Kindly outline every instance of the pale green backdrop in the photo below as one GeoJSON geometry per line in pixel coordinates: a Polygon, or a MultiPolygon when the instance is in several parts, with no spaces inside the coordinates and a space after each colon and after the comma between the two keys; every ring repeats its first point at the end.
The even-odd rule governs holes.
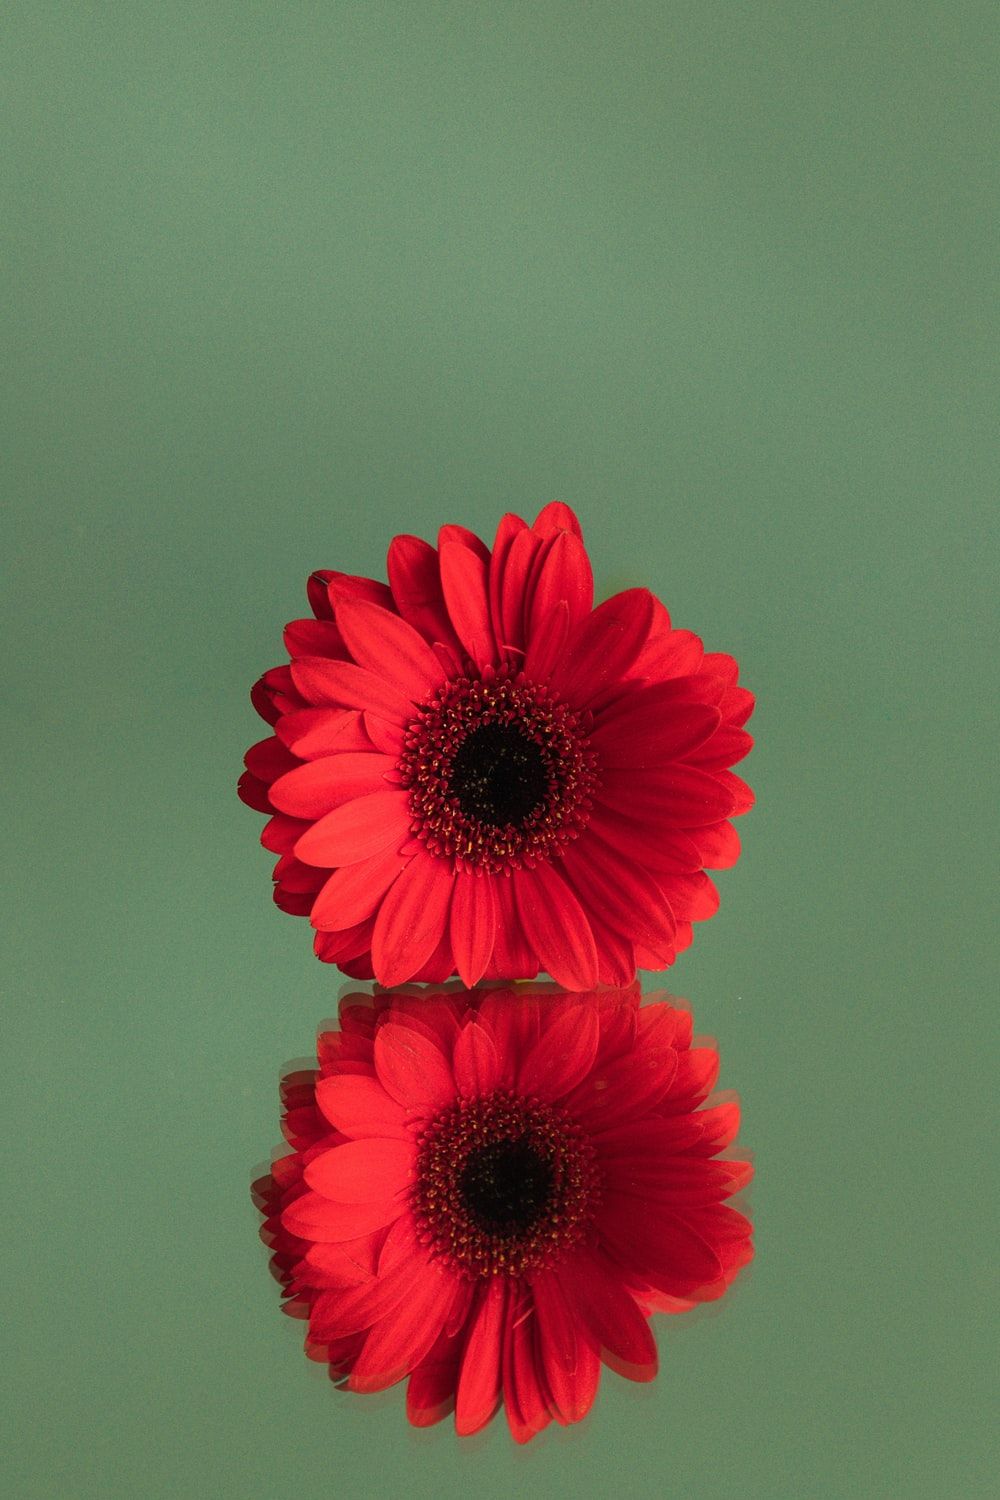
{"type": "Polygon", "coordinates": [[[994,6],[964,2],[342,3],[338,0],[33,0],[11,7],[3,29],[5,634],[4,1156],[6,1492],[23,1500],[509,1495],[788,1499],[985,1496],[990,1258],[997,939],[988,895],[996,845],[991,546],[996,500],[994,6]],[[405,1428],[398,1391],[369,1401],[340,1397],[301,1356],[299,1327],[280,1316],[246,1185],[277,1139],[277,1074],[334,1008],[340,977],[311,958],[308,927],[273,908],[259,819],[233,793],[243,749],[262,732],[246,701],[316,565],[381,575],[389,536],[457,520],[490,536],[503,509],[529,514],[556,496],[578,508],[603,591],[646,582],[713,648],[735,652],[759,700],[743,861],[720,878],[724,905],[668,977],[723,1048],[723,1084],[741,1091],[757,1178],[758,1262],[726,1304],[661,1329],[662,1377],[642,1390],[610,1376],[586,1426],[515,1451],[501,1424],[469,1443],[405,1428]]]}

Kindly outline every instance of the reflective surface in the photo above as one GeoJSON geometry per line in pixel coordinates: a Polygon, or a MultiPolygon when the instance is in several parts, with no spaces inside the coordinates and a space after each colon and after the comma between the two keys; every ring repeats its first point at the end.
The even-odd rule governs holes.
{"type": "Polygon", "coordinates": [[[975,4],[508,6],[74,5],[35,0],[6,30],[7,312],[2,726],[7,817],[4,985],[5,1353],[8,1488],[19,1497],[370,1495],[618,1494],[727,1498],[985,1495],[989,1179],[996,940],[982,890],[995,853],[988,546],[995,508],[986,68],[992,7],[975,4]],[[234,797],[234,769],[257,727],[245,695],[317,566],[381,575],[388,536],[456,521],[488,535],[506,507],[530,512],[557,496],[579,512],[601,595],[646,582],[708,647],[732,650],[758,698],[742,861],[719,877],[723,905],[664,979],[717,1039],[755,1157],[756,1259],[716,1312],[669,1320],[655,1384],[609,1380],[587,1422],[516,1449],[499,1423],[461,1445],[445,1426],[416,1434],[401,1420],[401,1391],[345,1403],[307,1363],[268,1286],[247,1173],[275,1141],[277,1075],[335,1008],[339,977],[313,960],[298,923],[270,905],[254,819],[234,797]]]}

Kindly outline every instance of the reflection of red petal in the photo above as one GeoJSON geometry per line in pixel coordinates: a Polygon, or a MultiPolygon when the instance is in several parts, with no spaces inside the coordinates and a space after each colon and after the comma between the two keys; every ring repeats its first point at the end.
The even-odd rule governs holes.
{"type": "Polygon", "coordinates": [[[318,1047],[320,1068],[289,1072],[283,1085],[285,1132],[292,1147],[252,1189],[289,1311],[307,1320],[306,1352],[356,1392],[376,1391],[408,1376],[407,1413],[413,1425],[429,1425],[454,1410],[458,1433],[476,1432],[490,1420],[502,1398],[514,1440],[525,1443],[548,1423],[580,1421],[594,1402],[602,1362],[631,1380],[652,1380],[657,1367],[650,1315],[675,1314],[720,1297],[752,1255],[751,1224],[725,1201],[743,1188],[751,1173],[749,1162],[717,1158],[739,1121],[734,1098],[701,1110],[696,1101],[714,1081],[718,1058],[713,1046],[690,1047],[691,1017],[662,994],[639,1009],[637,988],[568,995],[547,984],[470,992],[460,988],[348,994],[341,1003],[339,1031],[324,1031],[318,1047]],[[468,1215],[464,1193],[491,1194],[492,1170],[467,1172],[476,1152],[530,1151],[535,1129],[543,1131],[547,1152],[588,1149],[553,1197],[538,1199],[519,1229],[514,1198],[498,1199],[516,1216],[493,1232],[468,1215]],[[486,1249],[487,1263],[462,1261],[470,1237],[486,1249]]]}
{"type": "Polygon", "coordinates": [[[565,1256],[560,1265],[561,1285],[573,1314],[580,1319],[586,1336],[594,1348],[610,1355],[629,1370],[630,1378],[650,1381],[657,1371],[657,1350],[649,1325],[605,1258],[595,1253],[581,1253],[565,1256]]]}
{"type": "Polygon", "coordinates": [[[326,1120],[351,1139],[373,1136],[409,1141],[411,1137],[406,1127],[407,1117],[404,1108],[388,1094],[378,1079],[367,1075],[336,1074],[319,1079],[316,1084],[316,1101],[326,1120]]]}
{"type": "Polygon", "coordinates": [[[379,1080],[389,1096],[407,1108],[428,1110],[441,1107],[455,1095],[455,1087],[451,1068],[439,1047],[422,1035],[403,1025],[391,1023],[380,1028],[376,1037],[374,1058],[379,1080]]]}
{"type": "Polygon", "coordinates": [[[476,1020],[470,1020],[463,1028],[454,1047],[453,1063],[456,1087],[459,1094],[470,1098],[490,1093],[499,1086],[501,1079],[501,1067],[498,1052],[489,1030],[476,1020]]]}
{"type": "Polygon", "coordinates": [[[414,1147],[412,1140],[380,1138],[349,1142],[332,1147],[312,1160],[305,1169],[305,1181],[310,1188],[338,1202],[356,1204],[376,1203],[403,1190],[412,1178],[414,1147]]]}
{"type": "Polygon", "coordinates": [[[455,1426],[459,1435],[471,1435],[485,1425],[493,1416],[499,1404],[501,1389],[501,1362],[502,1342],[508,1292],[506,1278],[495,1277],[484,1283],[479,1292],[476,1310],[469,1319],[467,1341],[464,1349],[456,1393],[455,1426]]]}
{"type": "Polygon", "coordinates": [[[535,1315],[529,1290],[515,1283],[511,1290],[509,1310],[504,1336],[503,1361],[503,1396],[508,1424],[514,1440],[521,1444],[528,1442],[552,1421],[547,1389],[545,1388],[535,1315]]]}
{"type": "Polygon", "coordinates": [[[553,1101],[561,1100],[592,1070],[598,1043],[599,1029],[596,1013],[591,1006],[568,1007],[544,1030],[525,1057],[519,1069],[517,1085],[522,1093],[553,1101]]]}

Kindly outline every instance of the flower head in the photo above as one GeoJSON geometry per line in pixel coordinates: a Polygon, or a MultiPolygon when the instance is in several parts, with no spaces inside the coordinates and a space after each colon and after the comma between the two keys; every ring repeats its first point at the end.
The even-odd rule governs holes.
{"type": "Polygon", "coordinates": [[[249,750],[239,793],[251,806],[270,815],[261,840],[275,855],[275,900],[285,911],[310,916],[318,957],[379,983],[533,977],[542,970],[571,989],[631,982],[637,968],[662,969],[691,941],[692,922],[714,914],[719,897],[705,869],[731,865],[740,851],[732,817],[748,810],[753,794],[730,769],[753,745],[743,726],[754,706],[731,656],[705,652],[697,636],[673,628],[667,610],[646,588],[628,589],[594,608],[591,570],[576,518],[566,505],[551,503],[530,526],[513,514],[501,519],[492,549],[458,525],[442,527],[436,548],[413,536],[396,536],[388,551],[388,584],[329,571],[313,574],[308,591],[315,618],[293,622],[284,633],[291,664],[271,669],[254,686],[252,701],[275,732],[249,750]]]}
{"type": "Polygon", "coordinates": [[[658,1362],[650,1314],[680,1312],[721,1295],[751,1255],[749,1220],[723,1201],[749,1181],[748,1162],[718,1157],[735,1137],[740,1112],[732,1097],[704,1107],[719,1067],[714,1046],[692,1043],[690,1014],[662,998],[640,1007],[637,988],[572,996],[534,988],[347,997],[340,1007],[340,1030],[320,1034],[317,1070],[291,1074],[286,1080],[284,1130],[292,1149],[253,1187],[288,1311],[307,1320],[306,1350],[350,1390],[369,1393],[408,1378],[407,1413],[414,1425],[428,1425],[453,1410],[459,1434],[485,1426],[503,1400],[512,1434],[524,1442],[550,1422],[571,1423],[586,1415],[595,1396],[602,1362],[632,1380],[652,1380],[658,1362]]]}

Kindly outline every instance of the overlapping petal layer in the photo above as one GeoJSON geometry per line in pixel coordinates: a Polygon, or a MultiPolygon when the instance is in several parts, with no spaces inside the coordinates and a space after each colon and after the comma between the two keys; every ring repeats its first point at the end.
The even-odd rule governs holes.
{"type": "Polygon", "coordinates": [[[744,727],[754,705],[731,656],[705,652],[697,636],[673,628],[665,607],[646,589],[630,588],[594,607],[592,572],[576,518],[567,506],[552,502],[530,526],[513,514],[501,519],[492,549],[461,526],[442,526],[436,547],[411,535],[394,537],[388,551],[388,584],[325,570],[312,575],[307,589],[315,618],[291,622],[284,635],[291,663],[264,673],[251,699],[274,733],[249,750],[239,795],[270,818],[261,840],[275,855],[275,901],[284,911],[311,917],[317,955],[354,976],[384,982],[530,978],[544,971],[569,988],[628,982],[639,968],[664,969],[691,940],[692,923],[712,915],[719,901],[706,869],[731,866],[740,852],[732,820],[752,805],[752,792],[731,770],[753,745],[744,727]]]}
{"type": "Polygon", "coordinates": [[[748,1161],[719,1157],[737,1132],[735,1099],[707,1100],[719,1067],[714,1045],[692,1041],[690,1015],[664,994],[641,1006],[637,987],[572,994],[536,986],[348,996],[341,1004],[340,1029],[319,1036],[317,1069],[289,1074],[283,1083],[284,1132],[291,1148],[253,1188],[287,1311],[307,1321],[306,1348],[347,1389],[369,1393],[407,1378],[407,1414],[414,1425],[434,1423],[453,1411],[459,1434],[476,1432],[503,1406],[513,1437],[524,1443],[552,1421],[580,1421],[595,1400],[602,1364],[633,1380],[650,1381],[658,1368],[651,1314],[678,1313],[720,1296],[752,1255],[750,1222],[730,1201],[752,1175],[748,1161]]]}

